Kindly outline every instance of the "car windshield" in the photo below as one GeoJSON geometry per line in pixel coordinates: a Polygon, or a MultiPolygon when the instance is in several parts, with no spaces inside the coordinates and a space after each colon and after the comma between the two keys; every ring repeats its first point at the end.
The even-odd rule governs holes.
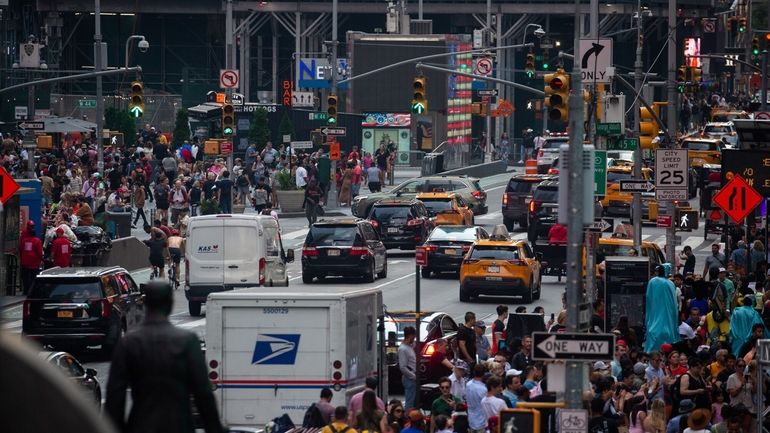
{"type": "MultiPolygon", "coordinates": [[[[606,257],[611,256],[620,256],[631,257],[630,252],[633,246],[629,245],[599,245],[596,250],[596,263],[600,263],[605,260],[606,257]]],[[[648,255],[646,249],[642,248],[642,255],[644,256],[648,255]]]]}
{"type": "Polygon", "coordinates": [[[547,188],[539,187],[534,191],[533,199],[540,202],[547,202],[554,203],[558,201],[558,189],[554,188],[547,188]]]}
{"type": "Polygon", "coordinates": [[[476,240],[476,228],[472,227],[459,227],[437,226],[431,233],[427,241],[472,241],[476,240]]]}
{"type": "Polygon", "coordinates": [[[624,172],[608,171],[607,174],[607,182],[618,182],[621,180],[627,180],[632,178],[633,176],[631,172],[624,172]]]}
{"type": "Polygon", "coordinates": [[[356,240],[358,231],[355,225],[350,224],[338,225],[324,225],[313,226],[306,238],[306,244],[312,246],[352,246],[356,240]]]}
{"type": "Polygon", "coordinates": [[[396,219],[407,219],[411,217],[410,206],[374,206],[369,219],[376,219],[377,221],[386,222],[396,219]]]}
{"type": "Polygon", "coordinates": [[[508,184],[506,189],[506,193],[522,193],[526,194],[530,193],[532,189],[537,183],[535,182],[531,182],[523,180],[511,179],[508,184]]]}
{"type": "Polygon", "coordinates": [[[519,252],[517,247],[513,246],[497,246],[477,245],[472,250],[470,258],[482,260],[484,259],[493,260],[515,260],[519,259],[519,252]]]}
{"type": "Polygon", "coordinates": [[[30,298],[49,299],[56,302],[86,302],[92,300],[98,300],[103,298],[99,280],[95,278],[79,279],[65,279],[37,278],[32,289],[30,298]]]}
{"type": "Polygon", "coordinates": [[[419,180],[415,180],[413,181],[408,181],[393,190],[394,193],[407,193],[412,194],[420,192],[425,181],[419,180]]]}
{"type": "MultiPolygon", "coordinates": [[[[385,321],[385,335],[387,339],[390,332],[395,332],[396,336],[396,344],[400,343],[403,339],[403,330],[408,326],[414,326],[415,320],[413,315],[411,318],[400,317],[387,319],[385,321]]],[[[422,321],[420,329],[421,340],[424,341],[428,334],[428,322],[422,321]]]]}
{"type": "Polygon", "coordinates": [[[716,143],[712,142],[704,141],[683,141],[682,147],[690,150],[703,151],[716,150],[716,143]]]}
{"type": "Polygon", "coordinates": [[[443,199],[426,199],[422,201],[431,216],[443,211],[452,211],[452,200],[448,198],[443,199]]]}
{"type": "Polygon", "coordinates": [[[725,134],[730,133],[732,132],[732,128],[728,126],[707,126],[705,129],[705,133],[710,134],[725,134]]]}

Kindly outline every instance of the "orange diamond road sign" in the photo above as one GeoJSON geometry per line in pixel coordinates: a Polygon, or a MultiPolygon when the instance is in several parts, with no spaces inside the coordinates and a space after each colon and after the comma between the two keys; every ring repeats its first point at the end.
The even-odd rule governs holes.
{"type": "Polygon", "coordinates": [[[740,176],[737,175],[729,182],[713,197],[713,200],[734,222],[739,223],[760,204],[763,198],[759,193],[740,176]]]}
{"type": "Polygon", "coordinates": [[[3,167],[0,166],[0,203],[4,204],[9,199],[17,192],[20,186],[3,167]]]}

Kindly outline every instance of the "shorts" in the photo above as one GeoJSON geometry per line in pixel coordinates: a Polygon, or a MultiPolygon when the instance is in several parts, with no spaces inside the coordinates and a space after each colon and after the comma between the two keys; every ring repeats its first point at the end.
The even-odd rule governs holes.
{"type": "Polygon", "coordinates": [[[181,261],[181,250],[178,248],[170,248],[168,249],[172,260],[175,264],[179,264],[181,261]]]}
{"type": "Polygon", "coordinates": [[[161,257],[155,257],[151,256],[149,261],[151,265],[160,269],[163,269],[165,265],[165,260],[161,257]]]}

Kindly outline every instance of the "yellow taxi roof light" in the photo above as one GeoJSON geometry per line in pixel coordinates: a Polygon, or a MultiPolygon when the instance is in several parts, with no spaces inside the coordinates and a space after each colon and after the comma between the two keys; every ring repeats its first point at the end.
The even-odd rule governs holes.
{"type": "Polygon", "coordinates": [[[492,240],[509,240],[509,232],[504,224],[497,224],[493,229],[490,238],[492,240]]]}

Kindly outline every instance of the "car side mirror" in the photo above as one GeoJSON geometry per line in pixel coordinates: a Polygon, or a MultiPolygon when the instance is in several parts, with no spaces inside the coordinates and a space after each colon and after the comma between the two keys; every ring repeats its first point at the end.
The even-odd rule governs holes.
{"type": "Polygon", "coordinates": [[[147,284],[145,283],[140,283],[139,287],[139,291],[141,295],[145,295],[146,291],[146,288],[147,284]]]}
{"type": "Polygon", "coordinates": [[[288,264],[289,263],[293,262],[295,258],[294,251],[293,249],[290,249],[286,251],[286,256],[285,260],[288,264]]]}
{"type": "Polygon", "coordinates": [[[535,257],[538,262],[542,262],[543,256],[542,252],[536,252],[535,255],[535,257]]]}
{"type": "Polygon", "coordinates": [[[95,377],[97,376],[97,372],[95,369],[91,368],[87,368],[86,371],[86,376],[89,377],[95,377]]]}

